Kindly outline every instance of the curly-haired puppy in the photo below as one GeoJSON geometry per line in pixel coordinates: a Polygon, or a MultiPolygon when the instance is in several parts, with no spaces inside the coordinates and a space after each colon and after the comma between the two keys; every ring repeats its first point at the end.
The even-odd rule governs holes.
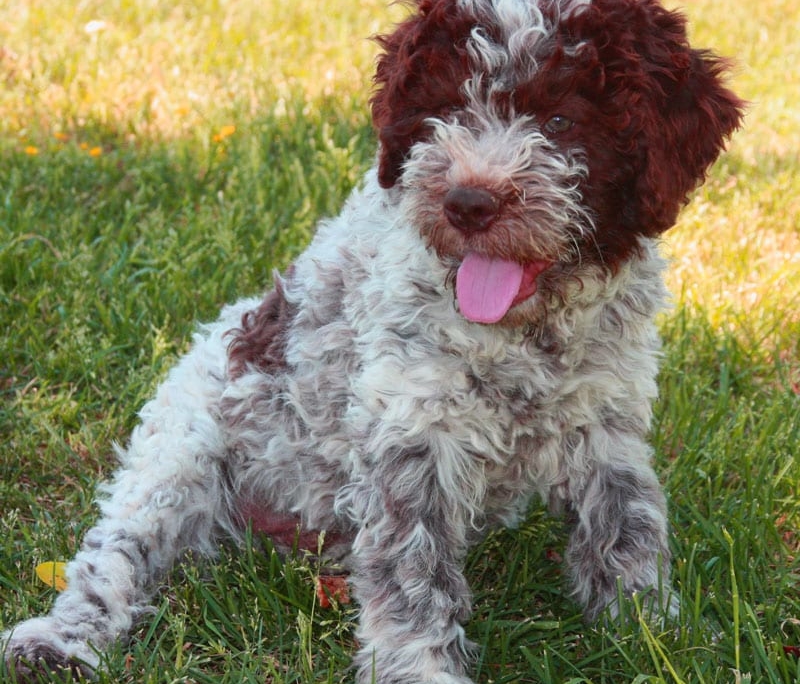
{"type": "MultiPolygon", "coordinates": [[[[311,245],[263,299],[246,299],[225,309],[217,322],[205,328],[147,405],[99,505],[103,515],[68,568],[68,589],[59,595],[50,614],[21,623],[2,636],[7,660],[20,671],[62,664],[89,672],[99,664],[97,652],[128,631],[173,563],[188,550],[213,553],[221,536],[241,540],[249,521],[284,547],[297,539],[316,548],[318,531],[324,531],[328,554],[347,565],[360,610],[357,682],[465,684],[469,648],[462,625],[470,616],[470,590],[462,569],[468,547],[495,526],[517,524],[536,495],[574,521],[566,557],[574,595],[590,619],[615,606],[618,595],[650,590],[669,575],[665,503],[646,443],[660,346],[653,317],[666,300],[657,242],[741,121],[743,103],[722,84],[726,64],[708,52],[689,48],[683,17],[649,0],[418,0],[415,13],[380,42],[372,113],[380,144],[375,165],[335,219],[322,222],[311,245]]],[[[659,610],[675,611],[675,600],[666,589],[659,610]]]]}

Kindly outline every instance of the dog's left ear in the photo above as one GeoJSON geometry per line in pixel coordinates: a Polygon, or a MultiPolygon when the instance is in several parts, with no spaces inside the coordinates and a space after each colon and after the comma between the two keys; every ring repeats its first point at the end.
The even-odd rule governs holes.
{"type": "Polygon", "coordinates": [[[460,87],[470,74],[466,42],[475,22],[474,18],[462,11],[454,0],[419,0],[416,13],[396,27],[392,34],[377,37],[377,41],[383,50],[378,59],[375,80],[376,89],[371,100],[373,123],[379,138],[378,180],[383,187],[392,187],[399,178],[411,146],[431,133],[427,121],[431,117],[446,116],[447,112],[462,105],[464,100],[460,87]]]}
{"type": "Polygon", "coordinates": [[[680,14],[667,11],[650,0],[643,1],[647,23],[641,25],[637,42],[641,52],[645,76],[643,98],[650,103],[642,108],[640,151],[644,167],[640,171],[635,194],[640,206],[637,227],[652,235],[665,231],[673,225],[680,209],[687,201],[689,193],[702,183],[709,168],[723,150],[727,139],[741,124],[745,104],[723,84],[730,64],[707,51],[691,49],[686,39],[685,20],[680,14]]]}

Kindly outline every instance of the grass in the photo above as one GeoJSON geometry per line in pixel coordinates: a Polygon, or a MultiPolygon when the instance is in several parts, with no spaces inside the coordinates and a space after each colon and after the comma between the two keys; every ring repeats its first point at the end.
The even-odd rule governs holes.
{"type": "MultiPolygon", "coordinates": [[[[345,4],[319,0],[264,4],[248,0],[149,3],[133,0],[57,4],[32,1],[0,6],[0,300],[0,530],[0,626],[47,609],[54,595],[32,572],[38,562],[70,557],[95,516],[91,501],[95,484],[113,468],[110,444],[125,439],[138,408],[189,341],[194,321],[212,318],[222,303],[265,288],[273,268],[286,266],[308,241],[317,218],[332,213],[371,162],[374,143],[365,107],[374,45],[361,39],[389,26],[402,10],[374,0],[345,4]]],[[[469,557],[468,573],[477,606],[467,632],[478,644],[477,682],[641,683],[800,682],[800,589],[800,465],[797,458],[800,432],[800,93],[792,75],[800,58],[799,9],[791,0],[766,0],[753,9],[735,0],[697,0],[688,6],[694,41],[737,57],[735,89],[752,103],[746,124],[666,241],[675,307],[660,320],[666,348],[652,440],[670,499],[676,585],[681,593],[683,631],[658,633],[634,622],[614,631],[586,626],[562,589],[563,524],[534,509],[522,530],[495,533],[469,557]]],[[[355,613],[351,605],[322,610],[314,597],[313,568],[302,561],[282,564],[269,552],[223,550],[216,565],[187,559],[156,597],[154,616],[140,625],[130,643],[112,650],[100,682],[349,682],[355,613]]]]}

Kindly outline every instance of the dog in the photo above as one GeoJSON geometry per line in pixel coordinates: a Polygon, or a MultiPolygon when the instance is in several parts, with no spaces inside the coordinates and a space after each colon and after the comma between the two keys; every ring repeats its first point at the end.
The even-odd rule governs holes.
{"type": "Polygon", "coordinates": [[[212,555],[222,537],[242,542],[249,526],[269,534],[279,550],[305,544],[348,568],[359,611],[355,676],[359,684],[467,684],[470,648],[463,626],[471,614],[470,591],[463,569],[468,548],[494,527],[518,525],[534,497],[567,516],[572,526],[565,556],[574,597],[590,620],[620,615],[620,596],[652,597],[660,614],[677,614],[677,599],[669,587],[669,548],[665,496],[652,467],[648,436],[660,345],[654,318],[667,300],[657,242],[742,122],[743,104],[725,85],[729,63],[687,43],[685,18],[651,0],[417,0],[410,16],[381,38],[371,109],[379,143],[375,164],[335,218],[321,222],[311,244],[262,299],[245,299],[224,309],[218,321],[205,327],[141,413],[113,480],[101,488],[100,518],[67,568],[68,585],[46,616],[27,619],[1,636],[7,662],[20,675],[64,666],[89,676],[99,665],[98,653],[125,634],[146,610],[151,593],[181,555],[189,551],[212,555]]]}

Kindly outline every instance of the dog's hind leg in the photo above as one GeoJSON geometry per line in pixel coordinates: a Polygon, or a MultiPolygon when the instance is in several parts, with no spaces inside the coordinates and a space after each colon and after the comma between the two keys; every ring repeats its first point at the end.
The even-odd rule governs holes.
{"type": "Polygon", "coordinates": [[[154,589],[180,555],[189,550],[213,554],[215,533],[221,526],[230,528],[225,479],[222,474],[225,445],[215,411],[225,384],[227,330],[237,323],[242,312],[231,306],[221,320],[197,339],[191,351],[182,358],[141,413],[141,423],[134,429],[127,449],[118,451],[122,465],[110,483],[102,486],[101,519],[85,536],[80,551],[67,566],[67,588],[57,598],[49,614],[20,623],[0,637],[0,651],[21,682],[38,670],[51,670],[62,667],[88,674],[99,664],[99,652],[130,629],[136,617],[145,611],[154,589]]]}

